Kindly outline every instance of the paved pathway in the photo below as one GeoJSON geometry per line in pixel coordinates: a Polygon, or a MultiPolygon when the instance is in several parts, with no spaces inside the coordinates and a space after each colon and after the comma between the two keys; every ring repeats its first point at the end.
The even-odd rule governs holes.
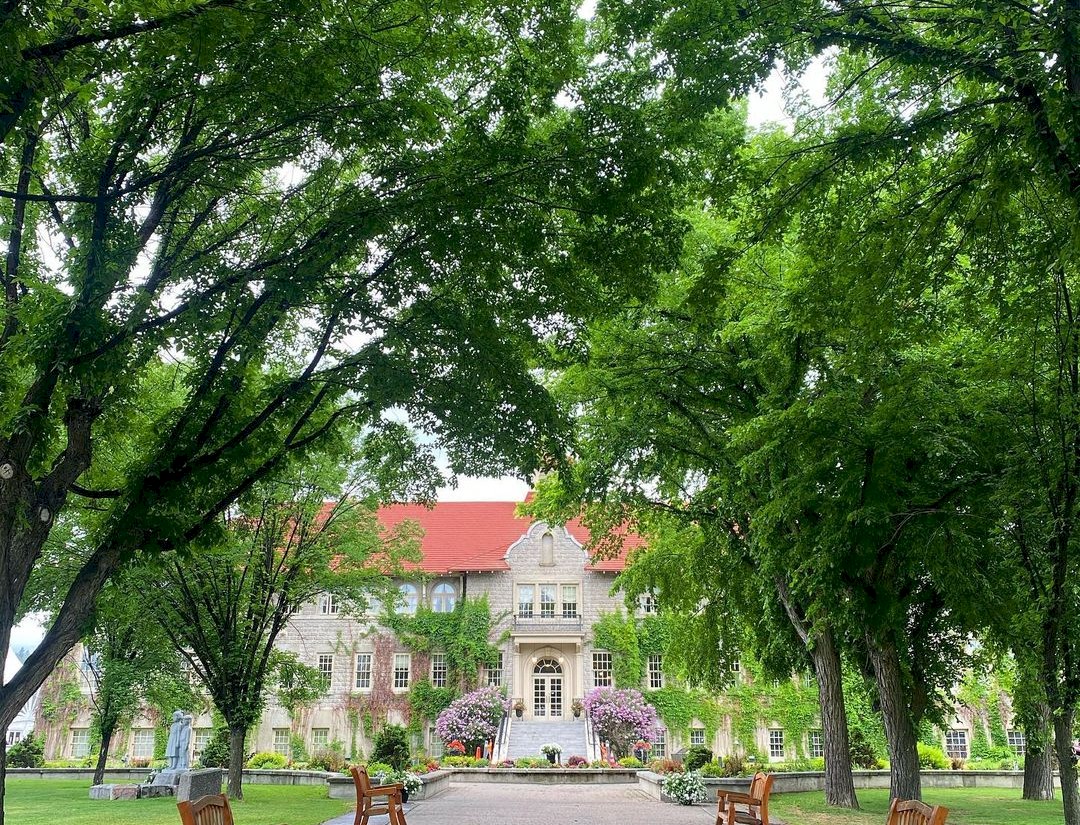
{"type": "MultiPolygon", "coordinates": [[[[407,803],[405,807],[408,825],[582,825],[707,825],[715,820],[715,803],[691,806],[660,803],[640,792],[632,785],[556,785],[460,783],[433,799],[407,803]]],[[[353,825],[354,813],[328,821],[325,825],[353,825]]],[[[372,817],[372,825],[387,823],[387,817],[372,817]]]]}

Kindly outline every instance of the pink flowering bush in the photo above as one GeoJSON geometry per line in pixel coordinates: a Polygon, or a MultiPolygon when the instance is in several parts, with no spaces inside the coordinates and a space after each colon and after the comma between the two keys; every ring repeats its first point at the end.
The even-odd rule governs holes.
{"type": "Polygon", "coordinates": [[[629,755],[631,747],[636,740],[652,740],[655,734],[657,715],[655,708],[646,702],[639,691],[631,689],[618,689],[610,687],[597,687],[590,691],[584,699],[584,705],[591,719],[593,727],[600,738],[607,741],[614,756],[629,755]]]}
{"type": "Polygon", "coordinates": [[[508,712],[510,703],[498,687],[486,687],[474,691],[456,700],[440,713],[436,721],[436,733],[446,744],[456,740],[466,744],[468,751],[496,737],[502,717],[508,712]]]}

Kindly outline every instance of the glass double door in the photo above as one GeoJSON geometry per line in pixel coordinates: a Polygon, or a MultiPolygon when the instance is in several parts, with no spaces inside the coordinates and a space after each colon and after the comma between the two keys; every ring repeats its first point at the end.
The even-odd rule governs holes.
{"type": "Polygon", "coordinates": [[[540,718],[563,717],[563,682],[562,669],[558,662],[552,659],[544,659],[537,662],[533,675],[533,716],[540,718]]]}

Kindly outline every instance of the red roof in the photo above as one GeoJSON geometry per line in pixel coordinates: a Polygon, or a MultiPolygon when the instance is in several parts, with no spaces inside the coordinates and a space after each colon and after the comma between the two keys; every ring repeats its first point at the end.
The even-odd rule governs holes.
{"type": "MultiPolygon", "coordinates": [[[[509,547],[523,537],[533,523],[532,519],[515,515],[516,501],[492,502],[440,502],[431,508],[415,504],[390,505],[379,509],[379,520],[385,527],[392,527],[407,519],[417,522],[424,532],[421,544],[423,558],[418,567],[428,573],[467,572],[509,570],[505,557],[509,547]]],[[[628,535],[621,551],[616,557],[586,564],[586,569],[604,572],[619,572],[624,568],[627,552],[643,543],[637,535],[628,535]]],[[[566,524],[567,531],[583,546],[589,541],[589,533],[576,519],[566,524]]]]}

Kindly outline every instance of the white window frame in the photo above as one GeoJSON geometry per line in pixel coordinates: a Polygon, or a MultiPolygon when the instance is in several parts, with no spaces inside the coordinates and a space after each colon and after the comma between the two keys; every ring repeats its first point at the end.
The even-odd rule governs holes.
{"type": "Polygon", "coordinates": [[[968,730],[962,729],[950,729],[945,732],[946,753],[950,758],[961,759],[965,759],[969,758],[969,747],[968,730]]]}
{"type": "Polygon", "coordinates": [[[373,661],[373,652],[361,651],[356,654],[354,665],[354,688],[361,691],[370,691],[372,687],[373,661]],[[364,662],[364,668],[360,665],[364,662]]]}
{"type": "Polygon", "coordinates": [[[578,593],[579,595],[579,586],[575,583],[560,584],[561,610],[561,618],[571,620],[580,618],[578,593]],[[568,600],[567,595],[568,590],[572,592],[572,600],[568,600]]]}
{"type": "Polygon", "coordinates": [[[291,743],[291,730],[288,728],[272,728],[272,751],[286,757],[286,759],[291,759],[292,750],[291,743]]]}
{"type": "Polygon", "coordinates": [[[196,755],[201,754],[209,742],[213,734],[213,728],[193,728],[193,750],[196,755]]]}
{"type": "Polygon", "coordinates": [[[431,756],[435,758],[442,758],[444,751],[444,744],[442,740],[438,735],[435,726],[428,726],[428,750],[431,756]]]}
{"type": "Polygon", "coordinates": [[[457,599],[457,590],[454,585],[448,582],[440,582],[433,587],[431,595],[431,603],[433,612],[440,613],[450,613],[454,611],[457,599]]]}
{"type": "Polygon", "coordinates": [[[689,744],[692,748],[697,746],[704,747],[706,744],[706,733],[704,727],[691,727],[689,739],[689,744]]]}
{"type": "Polygon", "coordinates": [[[557,613],[556,608],[559,603],[559,584],[550,583],[543,583],[538,586],[538,595],[539,617],[542,619],[553,620],[557,618],[557,613]]]}
{"type": "Polygon", "coordinates": [[[1007,745],[1019,756],[1024,756],[1026,753],[1026,735],[1024,731],[1015,729],[1006,731],[1007,739],[1007,745]]]}
{"type": "Polygon", "coordinates": [[[518,618],[530,619],[534,618],[535,611],[536,585],[527,583],[523,583],[516,586],[517,609],[516,614],[518,618]],[[523,590],[528,589],[528,600],[523,599],[523,590]]]}
{"type": "Polygon", "coordinates": [[[495,687],[502,687],[503,679],[504,655],[502,651],[499,651],[497,665],[493,667],[486,667],[487,682],[488,686],[495,687]]]}
{"type": "Polygon", "coordinates": [[[324,748],[328,747],[330,739],[329,737],[330,729],[325,727],[321,728],[313,728],[311,730],[311,744],[313,749],[318,748],[324,748]]]}
{"type": "Polygon", "coordinates": [[[641,594],[638,598],[638,604],[640,612],[645,615],[655,615],[658,611],[658,604],[655,594],[651,592],[641,594]]]}
{"type": "Polygon", "coordinates": [[[331,593],[324,593],[320,595],[318,613],[325,615],[337,615],[340,611],[340,605],[335,594],[331,593]]]}
{"type": "Polygon", "coordinates": [[[71,758],[75,759],[89,757],[90,741],[90,732],[89,728],[71,728],[71,758]]]}
{"type": "Polygon", "coordinates": [[[446,687],[448,682],[448,667],[446,653],[433,653],[431,657],[430,680],[433,687],[446,687]]]}
{"type": "Polygon", "coordinates": [[[647,683],[650,690],[662,689],[665,685],[663,669],[663,654],[653,653],[648,655],[647,664],[647,683]]]}
{"type": "Polygon", "coordinates": [[[667,754],[667,744],[666,740],[667,730],[659,727],[656,731],[656,739],[651,743],[652,747],[650,753],[650,757],[657,759],[665,758],[667,754]]]}
{"type": "Polygon", "coordinates": [[[770,761],[782,761],[786,755],[786,739],[784,730],[781,728],[768,728],[768,748],[770,761]]]}
{"type": "Polygon", "coordinates": [[[411,654],[407,653],[395,653],[393,661],[392,680],[392,689],[397,692],[407,691],[411,682],[411,654]]]}
{"type": "Polygon", "coordinates": [[[320,653],[317,657],[317,668],[322,676],[326,679],[328,690],[333,686],[334,663],[334,653],[320,653]]]}
{"type": "Polygon", "coordinates": [[[613,686],[613,660],[611,652],[606,650],[596,650],[592,651],[593,681],[594,687],[609,687],[613,686]]]}
{"type": "Polygon", "coordinates": [[[397,609],[398,614],[411,615],[415,615],[420,601],[420,592],[418,586],[410,582],[404,582],[399,587],[399,593],[401,597],[397,609]]]}
{"type": "Polygon", "coordinates": [[[153,728],[133,728],[131,732],[131,749],[130,754],[131,758],[146,759],[152,759],[154,755],[155,733],[153,728]]]}
{"type": "Polygon", "coordinates": [[[810,730],[807,734],[807,753],[809,758],[813,759],[824,758],[824,739],[822,730],[810,730]]]}

